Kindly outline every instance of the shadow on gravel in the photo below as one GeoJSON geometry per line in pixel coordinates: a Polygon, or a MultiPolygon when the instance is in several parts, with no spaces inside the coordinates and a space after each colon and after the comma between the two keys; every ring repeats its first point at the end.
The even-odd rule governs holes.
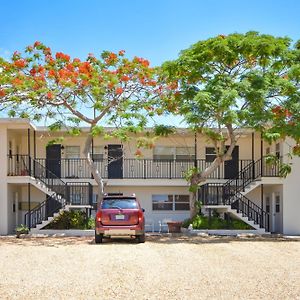
{"type": "MultiPolygon", "coordinates": [[[[216,244],[221,243],[244,242],[300,242],[300,237],[289,238],[276,235],[266,236],[242,236],[238,237],[226,236],[190,236],[182,234],[163,234],[161,235],[147,235],[146,239],[146,243],[166,244],[179,244],[183,243],[192,244],[216,244]]],[[[57,237],[53,236],[49,237],[38,237],[22,236],[21,238],[17,238],[10,236],[12,237],[0,237],[0,246],[11,245],[32,246],[36,246],[55,247],[71,245],[83,245],[102,246],[115,244],[126,245],[138,245],[143,246],[143,244],[139,244],[136,239],[103,239],[103,244],[96,245],[93,237],[57,237]]]]}

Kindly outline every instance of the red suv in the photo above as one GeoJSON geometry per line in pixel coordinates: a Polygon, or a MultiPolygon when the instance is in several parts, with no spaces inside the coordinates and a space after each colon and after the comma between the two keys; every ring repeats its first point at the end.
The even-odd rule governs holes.
{"type": "Polygon", "coordinates": [[[144,216],[144,212],[135,196],[105,196],[100,204],[100,208],[98,210],[96,214],[95,227],[95,243],[102,243],[102,239],[105,237],[115,237],[126,236],[133,237],[137,238],[140,243],[145,243],[144,216]]]}

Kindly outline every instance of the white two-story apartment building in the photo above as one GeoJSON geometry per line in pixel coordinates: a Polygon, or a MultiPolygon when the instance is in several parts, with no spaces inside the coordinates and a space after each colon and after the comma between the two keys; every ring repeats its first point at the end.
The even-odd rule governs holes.
{"type": "MultiPolygon", "coordinates": [[[[0,159],[1,163],[0,174],[0,235],[11,234],[17,225],[26,223],[31,229],[42,228],[54,214],[68,206],[91,209],[97,201],[97,187],[83,156],[84,141],[87,133],[83,127],[82,135],[75,137],[63,132],[49,132],[48,127],[36,127],[25,119],[0,119],[0,159]],[[56,138],[56,143],[50,143],[56,138]]],[[[166,220],[183,220],[189,217],[189,203],[191,195],[184,174],[190,168],[196,166],[201,169],[209,165],[215,157],[213,148],[202,135],[196,135],[186,129],[178,129],[175,134],[157,139],[154,149],[142,149],[142,157],[136,158],[136,141],[133,137],[130,142],[122,144],[119,140],[105,140],[101,137],[94,137],[92,150],[93,158],[102,174],[105,185],[105,193],[129,195],[135,193],[145,211],[146,220],[153,222],[156,229],[159,222],[166,220]]],[[[290,158],[286,155],[293,145],[293,141],[282,141],[270,145],[261,140],[260,134],[249,130],[242,130],[231,160],[224,163],[199,188],[198,197],[204,209],[211,208],[242,218],[262,231],[289,234],[300,234],[300,178],[298,174],[300,170],[300,158],[296,157],[292,159],[292,173],[285,179],[279,177],[279,165],[267,165],[264,156],[272,152],[286,162],[290,158]]]]}

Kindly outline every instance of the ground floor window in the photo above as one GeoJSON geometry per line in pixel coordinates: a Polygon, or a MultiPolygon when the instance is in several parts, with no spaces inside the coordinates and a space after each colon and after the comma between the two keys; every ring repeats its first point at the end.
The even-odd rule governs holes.
{"type": "Polygon", "coordinates": [[[162,211],[160,210],[167,211],[175,211],[188,210],[190,209],[189,200],[189,195],[185,195],[167,194],[154,194],[156,195],[152,195],[152,209],[155,211],[162,211]]]}

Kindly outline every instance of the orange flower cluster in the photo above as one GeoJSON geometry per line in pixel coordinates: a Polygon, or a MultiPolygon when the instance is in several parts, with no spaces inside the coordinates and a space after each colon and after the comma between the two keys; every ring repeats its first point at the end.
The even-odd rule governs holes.
{"type": "Polygon", "coordinates": [[[0,97],[4,97],[6,94],[4,90],[2,89],[0,89],[0,97]]]}
{"type": "Polygon", "coordinates": [[[105,63],[109,65],[115,62],[116,62],[118,55],[112,52],[108,54],[110,55],[105,59],[105,63]]]}
{"type": "Polygon", "coordinates": [[[287,109],[282,108],[284,107],[278,106],[274,106],[276,107],[272,108],[272,111],[276,116],[281,117],[290,117],[292,116],[291,112],[287,109]]]}
{"type": "Polygon", "coordinates": [[[55,59],[60,59],[68,62],[69,60],[70,62],[70,56],[65,54],[61,52],[57,52],[55,56],[57,58],[55,59]]]}
{"type": "Polygon", "coordinates": [[[14,64],[16,67],[21,69],[22,68],[26,67],[27,63],[24,59],[19,59],[15,61],[14,64]]]}
{"type": "Polygon", "coordinates": [[[22,85],[23,83],[23,81],[22,80],[18,78],[14,78],[12,81],[12,84],[16,86],[22,85]]]}
{"type": "Polygon", "coordinates": [[[121,77],[121,81],[125,81],[126,82],[130,80],[130,77],[126,75],[122,75],[121,77]]]}
{"type": "Polygon", "coordinates": [[[91,75],[92,68],[89,62],[83,62],[79,65],[78,69],[80,74],[84,74],[90,77],[91,75]]]}
{"type": "Polygon", "coordinates": [[[37,41],[36,41],[33,46],[36,47],[40,46],[41,44],[41,42],[37,41]]]}
{"type": "Polygon", "coordinates": [[[123,88],[122,87],[118,87],[115,89],[115,93],[118,95],[122,94],[123,92],[123,88]]]}
{"type": "Polygon", "coordinates": [[[50,100],[54,98],[54,97],[53,93],[49,91],[47,94],[47,98],[50,99],[50,100]]]}
{"type": "Polygon", "coordinates": [[[150,63],[148,60],[138,57],[134,57],[134,60],[132,60],[136,63],[138,63],[145,67],[149,67],[150,63]]]}

